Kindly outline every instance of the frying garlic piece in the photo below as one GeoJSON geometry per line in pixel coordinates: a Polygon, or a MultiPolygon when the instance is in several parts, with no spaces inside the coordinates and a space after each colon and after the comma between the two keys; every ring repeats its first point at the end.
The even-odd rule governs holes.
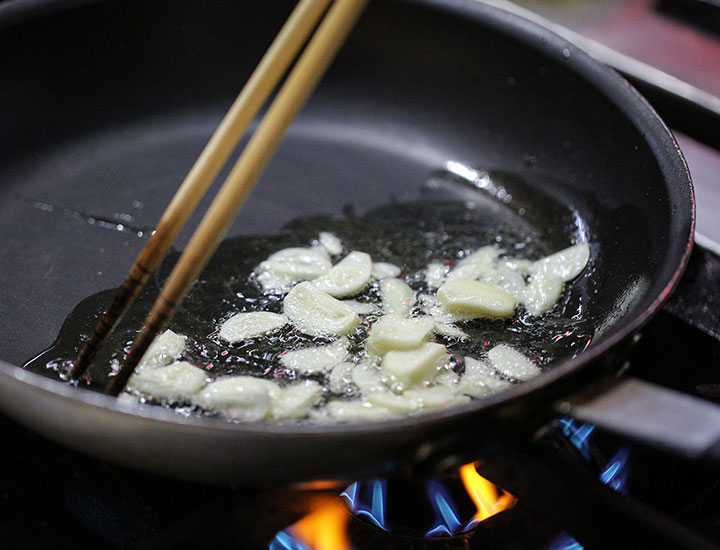
{"type": "Polygon", "coordinates": [[[516,304],[515,299],[502,288],[478,281],[462,280],[457,280],[445,283],[438,291],[437,297],[447,312],[459,317],[472,318],[486,317],[493,318],[503,318],[513,316],[516,304]]]}
{"type": "Polygon", "coordinates": [[[288,352],[280,357],[280,361],[283,366],[296,372],[305,375],[328,372],[335,366],[344,361],[348,357],[347,346],[347,339],[341,338],[329,345],[306,348],[288,352]]]}
{"type": "Polygon", "coordinates": [[[583,243],[574,245],[530,264],[529,269],[530,279],[523,302],[529,313],[534,316],[540,316],[552,309],[559,299],[563,291],[564,283],[576,278],[586,266],[589,259],[589,246],[583,243]]]}
{"type": "Polygon", "coordinates": [[[372,261],[370,256],[363,252],[354,251],[349,254],[322,276],[314,280],[313,284],[320,290],[336,298],[346,297],[356,294],[365,288],[370,280],[372,268],[372,261]]]}
{"type": "Polygon", "coordinates": [[[378,312],[379,308],[377,304],[369,302],[359,302],[355,300],[342,300],[341,302],[349,307],[359,315],[367,315],[372,314],[378,312]]]}
{"type": "Polygon", "coordinates": [[[147,369],[132,376],[127,384],[129,388],[147,397],[168,402],[182,402],[188,400],[206,385],[206,373],[201,369],[187,362],[175,362],[167,366],[151,369],[147,369]]]}
{"type": "Polygon", "coordinates": [[[322,394],[322,387],[316,382],[307,380],[278,390],[269,394],[271,398],[270,413],[271,417],[275,419],[295,419],[305,417],[318,399],[322,394]]]}
{"type": "Polygon", "coordinates": [[[503,289],[515,299],[519,303],[524,301],[526,297],[526,286],[525,279],[520,272],[508,268],[506,264],[499,264],[496,268],[487,272],[481,276],[480,281],[503,289]]]}
{"type": "Polygon", "coordinates": [[[382,307],[386,314],[397,314],[405,316],[409,316],[412,307],[415,302],[415,293],[410,286],[401,279],[393,278],[380,280],[380,291],[383,303],[382,307]]]}
{"type": "Polygon", "coordinates": [[[352,371],[352,383],[358,388],[362,394],[367,394],[373,391],[378,391],[386,388],[381,379],[379,368],[375,365],[362,362],[357,364],[352,371]]]}
{"type": "Polygon", "coordinates": [[[427,267],[425,271],[425,278],[428,288],[435,289],[439,287],[444,283],[449,270],[448,266],[440,262],[431,262],[427,267]]]}
{"type": "Polygon", "coordinates": [[[428,380],[433,377],[448,358],[447,350],[443,345],[435,343],[426,343],[416,349],[407,351],[389,351],[383,359],[382,364],[383,371],[389,376],[393,384],[399,389],[409,388],[428,380]]]}
{"type": "Polygon", "coordinates": [[[423,388],[407,390],[401,395],[388,391],[378,392],[374,392],[367,395],[367,401],[375,406],[385,408],[392,412],[403,413],[418,411],[424,409],[430,409],[441,408],[462,403],[469,402],[469,396],[459,396],[451,389],[445,386],[436,386],[429,388],[423,388]]]}
{"type": "Polygon", "coordinates": [[[332,265],[328,256],[324,249],[320,247],[303,248],[299,247],[292,247],[278,251],[270,256],[257,267],[257,280],[265,291],[283,291],[292,283],[298,281],[304,281],[316,279],[330,270],[332,265]]]}
{"type": "Polygon", "coordinates": [[[393,278],[397,277],[401,274],[402,270],[397,266],[393,264],[385,262],[376,262],[372,264],[372,277],[375,279],[380,280],[388,278],[393,278]]]}
{"type": "Polygon", "coordinates": [[[511,385],[508,381],[500,379],[496,373],[494,368],[488,361],[484,361],[469,357],[464,357],[465,371],[459,382],[458,389],[460,393],[474,397],[481,397],[489,393],[504,389],[511,385]]]}
{"type": "Polygon", "coordinates": [[[462,280],[475,280],[492,267],[500,254],[500,250],[492,246],[485,246],[464,258],[457,264],[447,276],[446,282],[462,280]]]}
{"type": "Polygon", "coordinates": [[[258,312],[248,312],[238,313],[224,322],[219,331],[219,335],[222,339],[232,343],[261,336],[279,329],[288,323],[288,318],[284,315],[268,312],[256,311],[258,312]]]}
{"type": "Polygon", "coordinates": [[[344,400],[336,399],[328,402],[326,408],[328,415],[335,420],[342,421],[353,421],[382,420],[395,416],[392,412],[382,407],[375,406],[370,403],[357,400],[344,400]]]}
{"type": "Polygon", "coordinates": [[[562,294],[564,283],[561,278],[547,273],[540,272],[532,276],[532,279],[526,288],[523,304],[528,312],[537,318],[553,308],[558,301],[562,294]]]}
{"type": "Polygon", "coordinates": [[[186,337],[178,334],[169,329],[162,334],[156,337],[143,356],[136,369],[138,373],[146,369],[153,369],[171,364],[182,354],[185,348],[185,343],[186,337]]]}
{"type": "Polygon", "coordinates": [[[336,256],[341,254],[343,250],[343,245],[339,238],[333,234],[328,232],[320,232],[318,240],[321,246],[332,256],[336,256]]]}
{"type": "Polygon", "coordinates": [[[350,307],[317,288],[308,282],[303,282],[294,287],[285,298],[283,303],[284,311],[294,326],[303,332],[311,336],[334,335],[344,335],[351,331],[359,322],[359,317],[350,307]]]}
{"type": "Polygon", "coordinates": [[[564,282],[568,282],[578,276],[588,263],[590,250],[587,244],[583,243],[574,245],[534,262],[529,269],[530,274],[534,276],[540,273],[549,274],[560,278],[564,282]]]}
{"type": "Polygon", "coordinates": [[[228,418],[243,421],[257,421],[265,419],[271,412],[271,394],[276,396],[280,389],[276,384],[270,381],[249,376],[234,376],[220,379],[208,385],[198,394],[193,397],[193,403],[207,410],[214,411],[228,418]]]}
{"type": "Polygon", "coordinates": [[[405,318],[395,314],[389,314],[380,318],[371,328],[367,343],[368,350],[376,354],[381,355],[391,350],[406,350],[416,348],[426,340],[433,331],[435,323],[431,317],[405,318]]]}
{"type": "Polygon", "coordinates": [[[505,344],[501,344],[489,350],[487,356],[492,366],[505,376],[511,378],[523,381],[534,377],[541,373],[541,369],[528,358],[517,350],[505,344]]]}

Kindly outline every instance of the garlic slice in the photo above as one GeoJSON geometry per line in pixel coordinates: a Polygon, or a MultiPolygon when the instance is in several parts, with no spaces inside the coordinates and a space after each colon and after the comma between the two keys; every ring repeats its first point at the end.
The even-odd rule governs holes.
{"type": "Polygon", "coordinates": [[[510,386],[510,382],[500,379],[496,373],[494,368],[488,361],[484,361],[469,357],[464,357],[465,371],[459,382],[458,389],[460,393],[474,397],[481,397],[489,393],[501,390],[510,386]]]}
{"type": "Polygon", "coordinates": [[[415,293],[411,287],[401,279],[393,278],[388,279],[384,279],[380,281],[380,292],[382,297],[383,307],[385,313],[409,316],[412,307],[415,302],[415,293]]]}
{"type": "Polygon", "coordinates": [[[367,340],[367,347],[370,352],[381,355],[391,350],[406,350],[416,348],[421,345],[434,329],[435,323],[433,319],[429,317],[405,318],[395,314],[390,314],[382,317],[371,327],[370,334],[367,340]]]}
{"type": "Polygon", "coordinates": [[[379,307],[377,304],[368,302],[361,302],[354,300],[341,300],[341,302],[349,307],[356,313],[359,315],[366,315],[373,314],[379,311],[379,307]]]}
{"type": "Polygon", "coordinates": [[[488,359],[494,368],[507,377],[523,381],[534,377],[541,373],[541,369],[528,358],[517,350],[505,344],[501,344],[489,350],[487,355],[488,359]]]}
{"type": "Polygon", "coordinates": [[[357,400],[343,400],[338,399],[327,402],[326,409],[329,415],[334,419],[340,421],[362,421],[375,420],[373,421],[383,420],[394,416],[392,412],[382,407],[375,406],[370,403],[357,400]]]}
{"type": "Polygon", "coordinates": [[[534,276],[540,274],[545,274],[559,277],[563,282],[567,282],[578,276],[588,263],[590,252],[589,246],[584,243],[574,245],[534,262],[530,267],[530,274],[534,276]]]}
{"type": "Polygon", "coordinates": [[[374,262],[372,265],[372,277],[378,280],[389,278],[394,278],[399,276],[402,272],[401,268],[393,264],[385,262],[374,262]]]}
{"type": "Polygon", "coordinates": [[[327,379],[328,383],[328,387],[333,393],[340,394],[348,393],[351,390],[353,381],[353,371],[355,368],[355,364],[351,362],[347,361],[336,365],[329,374],[327,379]]]}
{"type": "Polygon", "coordinates": [[[169,329],[162,334],[156,337],[143,356],[136,369],[136,372],[140,372],[145,369],[152,369],[168,365],[174,362],[184,352],[186,336],[177,334],[169,329]]]}
{"type": "Polygon", "coordinates": [[[425,271],[425,278],[427,285],[430,289],[435,289],[441,286],[444,282],[449,270],[448,266],[440,262],[431,262],[427,267],[425,271]]]}
{"type": "Polygon", "coordinates": [[[336,365],[343,362],[348,356],[347,347],[347,339],[342,338],[329,345],[306,348],[287,352],[280,357],[280,361],[283,366],[300,374],[305,375],[328,372],[336,365]]]}
{"type": "Polygon", "coordinates": [[[365,395],[371,392],[386,389],[386,387],[381,380],[379,368],[374,365],[363,362],[356,365],[352,372],[352,381],[361,393],[365,395]]]}
{"type": "Polygon", "coordinates": [[[436,334],[450,338],[466,339],[470,336],[451,322],[449,322],[443,319],[439,320],[435,319],[435,325],[434,330],[436,334]]]}
{"type": "Polygon", "coordinates": [[[389,391],[378,392],[374,392],[367,395],[367,401],[373,405],[387,409],[392,412],[403,413],[419,411],[425,409],[430,409],[441,408],[470,401],[468,396],[459,396],[451,389],[445,386],[436,386],[431,388],[422,388],[413,390],[409,390],[400,395],[394,393],[389,391]]]}
{"type": "Polygon", "coordinates": [[[320,232],[318,240],[320,244],[327,252],[329,255],[336,256],[341,254],[343,250],[343,245],[339,238],[333,234],[328,232],[320,232]]]}
{"type": "Polygon", "coordinates": [[[253,312],[248,312],[238,313],[224,322],[219,331],[219,336],[228,342],[233,343],[247,339],[258,337],[276,330],[280,328],[288,323],[288,318],[284,315],[268,312],[257,311],[253,312]]]}
{"type": "Polygon", "coordinates": [[[248,376],[234,376],[220,379],[208,385],[198,394],[193,397],[193,403],[207,410],[215,411],[223,416],[240,421],[258,421],[264,419],[270,414],[271,406],[271,396],[277,396],[281,388],[271,381],[248,376]]]}
{"type": "Polygon", "coordinates": [[[446,282],[461,280],[475,280],[486,271],[492,268],[494,263],[500,254],[500,250],[492,246],[485,246],[464,258],[453,268],[446,278],[446,282]]]}
{"type": "Polygon", "coordinates": [[[325,274],[314,280],[314,285],[319,289],[336,298],[339,298],[356,294],[365,288],[371,278],[372,264],[371,256],[363,252],[354,251],[349,254],[333,267],[325,274]]]}
{"type": "Polygon", "coordinates": [[[522,274],[509,268],[503,264],[498,264],[496,269],[490,270],[481,276],[480,281],[502,288],[518,302],[522,302],[525,298],[526,286],[525,280],[522,274]]]}
{"type": "Polygon", "coordinates": [[[273,393],[271,397],[271,417],[275,419],[295,419],[305,417],[322,394],[322,386],[316,382],[312,381],[301,381],[303,382],[283,388],[278,391],[273,393]]]}
{"type": "Polygon", "coordinates": [[[498,266],[503,266],[511,270],[519,273],[524,276],[529,274],[531,266],[533,262],[529,260],[520,258],[508,257],[498,261],[498,266]]]}
{"type": "Polygon", "coordinates": [[[549,273],[539,272],[531,276],[532,278],[525,291],[525,296],[523,303],[527,311],[532,315],[538,317],[552,309],[561,297],[564,285],[563,280],[559,277],[549,273]]]}
{"type": "Polygon", "coordinates": [[[458,317],[475,318],[481,317],[502,318],[513,316],[516,304],[515,299],[502,288],[478,281],[456,280],[444,284],[438,291],[437,296],[446,311],[458,317]]]}
{"type": "Polygon", "coordinates": [[[128,384],[129,388],[145,396],[168,402],[180,402],[188,400],[206,385],[206,375],[205,371],[187,362],[175,362],[167,366],[151,369],[147,369],[132,376],[128,384]]]}
{"type": "Polygon", "coordinates": [[[331,269],[332,265],[328,256],[324,249],[317,247],[306,248],[292,247],[278,251],[270,256],[257,267],[257,279],[265,291],[273,291],[282,290],[293,282],[316,279],[331,269]]]}
{"type": "Polygon", "coordinates": [[[417,349],[406,351],[389,351],[383,359],[382,364],[383,371],[389,376],[393,384],[399,389],[409,388],[428,380],[436,374],[440,366],[444,364],[448,357],[447,351],[443,345],[435,343],[426,343],[417,349]]]}
{"type": "Polygon", "coordinates": [[[307,281],[297,285],[288,293],[283,302],[284,312],[295,326],[303,332],[312,336],[327,335],[344,335],[351,331],[359,322],[359,317],[350,307],[317,288],[307,281]]]}

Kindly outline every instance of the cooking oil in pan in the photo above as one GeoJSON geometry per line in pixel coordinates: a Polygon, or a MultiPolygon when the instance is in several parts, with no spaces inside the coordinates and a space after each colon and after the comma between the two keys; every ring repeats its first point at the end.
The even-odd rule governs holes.
{"type": "MultiPolygon", "coordinates": [[[[318,217],[295,220],[277,235],[232,238],[225,240],[169,324],[171,331],[188,336],[183,359],[207,371],[209,379],[232,375],[247,375],[271,379],[283,385],[293,383],[299,375],[283,366],[279,357],[286,351],[331,342],[324,338],[307,336],[289,325],[274,333],[229,345],[218,337],[218,327],[235,313],[246,311],[282,312],[284,295],[263,292],[252,271],[273,252],[292,246],[309,246],[323,230],[338,236],[347,250],[360,250],[370,254],[374,262],[388,262],[401,267],[403,279],[419,294],[429,292],[423,273],[429,262],[452,264],[479,247],[494,244],[509,256],[536,259],[566,247],[577,234],[577,215],[555,204],[543,209],[540,219],[525,212],[532,207],[523,201],[521,185],[514,201],[505,187],[493,185],[490,199],[478,198],[478,187],[473,181],[462,181],[455,168],[430,180],[422,200],[388,205],[358,216],[349,208],[342,217],[318,217]],[[554,220],[554,228],[544,224],[548,217],[554,220]]],[[[510,319],[477,319],[463,323],[461,328],[470,338],[436,336],[451,354],[451,367],[461,373],[465,356],[482,357],[491,347],[504,343],[518,349],[544,369],[553,359],[579,354],[590,342],[594,331],[583,311],[593,287],[589,271],[585,274],[567,287],[560,302],[552,311],[537,319],[521,309],[510,319]]],[[[179,254],[170,253],[97,356],[81,385],[94,390],[102,389],[123,358],[179,254]]],[[[54,345],[24,366],[29,370],[62,379],[115,292],[109,290],[84,299],[69,315],[54,345]]],[[[368,314],[349,336],[349,353],[359,352],[376,316],[368,314]]],[[[378,285],[373,282],[352,299],[360,302],[381,303],[378,285]]],[[[350,387],[338,395],[325,386],[322,400],[354,397],[350,387]]],[[[186,403],[175,407],[184,414],[209,414],[186,403]]],[[[324,383],[323,375],[305,377],[324,383]]]]}

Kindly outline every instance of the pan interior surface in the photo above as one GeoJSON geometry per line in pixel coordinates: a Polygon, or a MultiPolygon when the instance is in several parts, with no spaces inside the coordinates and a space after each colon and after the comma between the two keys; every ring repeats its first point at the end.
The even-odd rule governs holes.
{"type": "MultiPolygon", "coordinates": [[[[475,201],[488,216],[485,232],[495,220],[513,220],[535,236],[539,252],[548,253],[578,241],[590,242],[592,268],[578,283],[583,318],[595,326],[601,343],[625,335],[665,292],[678,272],[690,236],[692,220],[691,192],[682,160],[667,132],[648,107],[622,81],[564,42],[509,16],[470,2],[400,2],[373,2],[338,59],[289,134],[231,230],[231,236],[275,233],[297,218],[371,212],[394,204],[438,200],[475,201]],[[472,185],[471,170],[488,171],[513,199],[507,202],[472,185]]],[[[85,297],[118,284],[198,153],[292,7],[291,1],[236,7],[229,3],[105,2],[67,8],[46,16],[0,14],[0,50],[14,53],[0,59],[0,100],[12,106],[0,136],[0,233],[3,237],[0,301],[3,336],[0,359],[20,365],[54,340],[66,315],[85,297]]],[[[422,423],[414,433],[365,441],[368,449],[353,456],[344,450],[340,461],[345,469],[386,458],[461,422],[446,420],[422,423]]],[[[230,444],[224,436],[207,442],[209,452],[216,452],[219,470],[250,478],[253,466],[228,466],[244,445],[255,445],[265,454],[277,452],[279,446],[255,431],[257,440],[230,444]]],[[[338,430],[333,437],[299,457],[296,469],[284,475],[301,477],[330,472],[338,466],[317,462],[317,455],[346,443],[338,430]]],[[[39,429],[51,429],[41,410],[34,414],[19,400],[5,406],[39,429]]],[[[182,247],[210,199],[204,200],[176,245],[182,247]]],[[[68,433],[56,437],[104,456],[100,444],[79,443],[68,433]]],[[[131,454],[138,466],[151,443],[144,440],[131,454]]],[[[175,467],[179,475],[196,474],[188,459],[175,467]]]]}

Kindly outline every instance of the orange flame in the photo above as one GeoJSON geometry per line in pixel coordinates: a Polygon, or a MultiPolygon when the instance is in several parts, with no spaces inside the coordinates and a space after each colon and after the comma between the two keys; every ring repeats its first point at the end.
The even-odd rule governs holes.
{"type": "Polygon", "coordinates": [[[516,500],[510,493],[504,492],[500,493],[495,485],[486,479],[479,475],[473,463],[464,465],[460,469],[460,475],[467,492],[477,508],[477,512],[473,518],[473,521],[482,521],[512,506],[516,500]]]}
{"type": "Polygon", "coordinates": [[[349,520],[349,514],[347,509],[341,501],[334,497],[319,498],[314,507],[313,511],[293,525],[290,529],[292,535],[306,544],[314,550],[350,550],[350,543],[347,533],[347,524],[349,520]]]}

